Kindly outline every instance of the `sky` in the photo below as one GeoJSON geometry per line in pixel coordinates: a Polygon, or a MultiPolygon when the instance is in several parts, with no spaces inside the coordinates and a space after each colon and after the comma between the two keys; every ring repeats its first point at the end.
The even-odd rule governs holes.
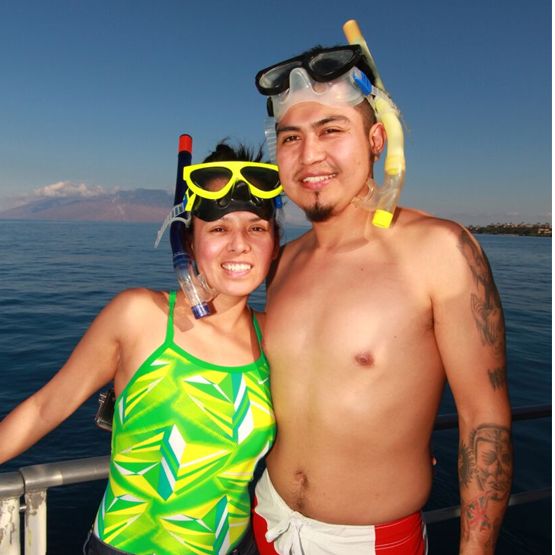
{"type": "MultiPolygon", "coordinates": [[[[178,135],[189,132],[193,138],[193,162],[200,162],[222,138],[258,146],[264,139],[265,100],[253,86],[257,70],[294,55],[318,43],[327,46],[346,43],[341,27],[349,18],[357,19],[388,91],[404,115],[407,171],[401,203],[466,224],[551,221],[551,143],[552,139],[551,46],[552,9],[549,0],[383,0],[379,2],[368,0],[197,1],[189,0],[4,0],[0,5],[0,210],[41,195],[93,195],[99,192],[141,187],[172,190],[175,182],[178,135]]],[[[383,166],[375,171],[378,183],[383,179],[383,166]]]]}

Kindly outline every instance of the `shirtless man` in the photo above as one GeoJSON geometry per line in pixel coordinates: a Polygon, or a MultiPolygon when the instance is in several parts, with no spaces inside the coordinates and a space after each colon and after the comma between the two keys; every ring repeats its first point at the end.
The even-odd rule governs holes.
{"type": "MultiPolygon", "coordinates": [[[[486,257],[472,235],[459,225],[410,208],[398,208],[389,230],[370,225],[372,214],[352,201],[367,196],[375,162],[385,148],[386,134],[382,123],[376,122],[370,95],[352,99],[351,66],[323,84],[314,80],[319,72],[347,62],[334,60],[333,49],[313,49],[291,64],[283,62],[277,70],[260,72],[256,79],[259,90],[270,97],[277,133],[277,159],[282,183],[289,198],[304,210],[313,228],[285,246],[268,291],[265,349],[271,364],[272,392],[278,427],[277,441],[267,458],[267,469],[256,489],[255,532],[260,553],[290,554],[425,554],[427,537],[420,512],[429,495],[432,481],[430,439],[445,381],[449,382],[458,410],[460,436],[458,466],[462,510],[460,554],[493,553],[510,490],[512,470],[511,417],[505,370],[504,322],[501,304],[486,257]]],[[[365,63],[351,46],[357,67],[367,73],[365,63]]]]}

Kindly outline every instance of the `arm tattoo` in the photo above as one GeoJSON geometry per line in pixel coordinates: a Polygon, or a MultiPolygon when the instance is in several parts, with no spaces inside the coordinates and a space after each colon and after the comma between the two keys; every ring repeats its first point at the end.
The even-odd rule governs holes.
{"type": "Polygon", "coordinates": [[[504,355],[504,328],[503,313],[499,295],[494,282],[488,260],[482,250],[478,248],[464,230],[460,237],[459,248],[468,263],[478,290],[478,294],[471,293],[471,309],[484,345],[490,345],[498,356],[504,355]]]}
{"type": "Polygon", "coordinates": [[[458,462],[459,474],[460,484],[466,487],[470,485],[473,474],[473,459],[471,450],[461,442],[459,449],[459,458],[458,462]]]}
{"type": "Polygon", "coordinates": [[[506,370],[504,366],[503,367],[499,367],[488,371],[490,382],[494,390],[498,389],[502,389],[506,387],[507,383],[506,370]]]}
{"type": "Polygon", "coordinates": [[[459,479],[462,493],[472,486],[478,495],[470,499],[466,498],[461,502],[461,517],[463,538],[467,540],[471,532],[475,530],[487,535],[490,542],[494,543],[499,529],[503,512],[510,492],[512,475],[512,452],[510,431],[507,427],[490,424],[483,424],[471,432],[467,446],[462,439],[459,448],[459,479]],[[487,511],[491,509],[494,516],[492,520],[487,511]],[[502,503],[496,507],[492,506],[495,502],[502,503]]]}

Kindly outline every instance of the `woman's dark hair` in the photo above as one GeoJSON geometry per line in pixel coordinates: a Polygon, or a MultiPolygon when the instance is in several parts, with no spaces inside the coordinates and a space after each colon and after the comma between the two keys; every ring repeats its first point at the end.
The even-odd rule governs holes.
{"type": "Polygon", "coordinates": [[[226,161],[238,161],[261,162],[263,158],[262,145],[256,152],[252,149],[240,143],[236,148],[230,146],[227,142],[226,138],[216,145],[216,148],[203,161],[204,163],[226,161]]]}

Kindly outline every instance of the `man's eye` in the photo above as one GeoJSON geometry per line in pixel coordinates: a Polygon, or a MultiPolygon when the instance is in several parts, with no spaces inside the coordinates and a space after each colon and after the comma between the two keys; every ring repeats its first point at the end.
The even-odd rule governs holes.
{"type": "Polygon", "coordinates": [[[293,142],[298,139],[298,137],[293,135],[289,135],[289,136],[282,137],[281,142],[282,143],[286,143],[293,142]]]}

